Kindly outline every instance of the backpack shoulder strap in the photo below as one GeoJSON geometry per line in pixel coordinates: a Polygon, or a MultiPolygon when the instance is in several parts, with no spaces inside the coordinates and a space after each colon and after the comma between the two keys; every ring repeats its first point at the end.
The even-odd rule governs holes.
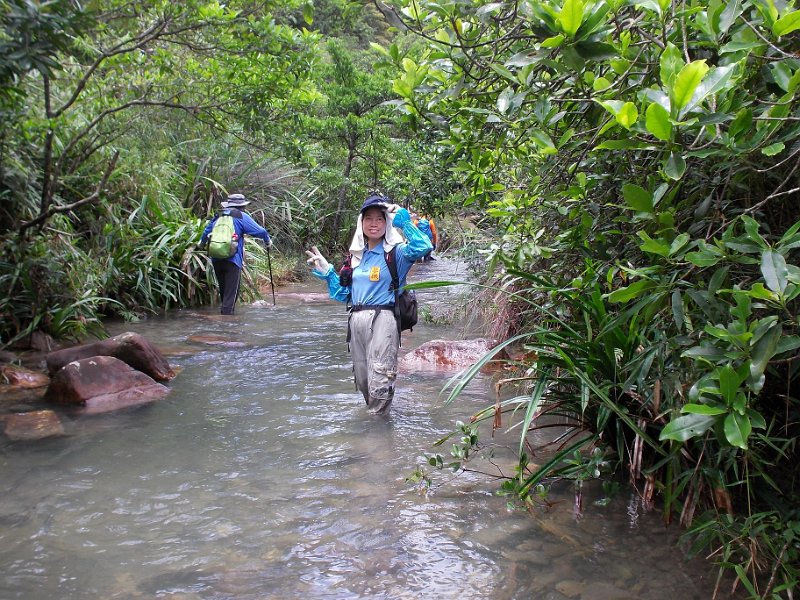
{"type": "Polygon", "coordinates": [[[395,291],[396,296],[399,289],[399,279],[396,262],[396,246],[393,246],[389,252],[384,252],[384,257],[391,275],[392,281],[392,285],[390,289],[395,291]]]}
{"type": "Polygon", "coordinates": [[[399,277],[396,262],[396,246],[393,246],[389,253],[384,252],[385,259],[393,281],[389,290],[394,292],[394,314],[398,331],[398,340],[401,333],[400,312],[399,289],[399,277]]]}

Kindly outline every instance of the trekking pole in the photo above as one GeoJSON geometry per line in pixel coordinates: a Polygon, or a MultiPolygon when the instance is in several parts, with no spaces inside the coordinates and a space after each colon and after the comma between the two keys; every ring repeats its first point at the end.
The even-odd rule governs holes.
{"type": "Polygon", "coordinates": [[[276,303],[275,298],[275,291],[274,287],[272,271],[271,264],[270,250],[268,246],[266,248],[268,260],[268,266],[270,278],[271,290],[272,288],[273,305],[277,304],[276,303]]]}

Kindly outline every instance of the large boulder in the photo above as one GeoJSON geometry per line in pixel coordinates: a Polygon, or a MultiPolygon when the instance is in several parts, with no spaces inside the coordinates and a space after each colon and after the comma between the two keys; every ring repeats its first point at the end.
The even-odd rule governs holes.
{"type": "Polygon", "coordinates": [[[146,374],[156,381],[167,381],[175,377],[175,373],[166,359],[159,350],[141,335],[131,332],[127,332],[108,339],[50,352],[46,357],[47,368],[51,376],[69,363],[94,356],[103,356],[114,357],[122,361],[134,369],[146,374]]]}
{"type": "Polygon", "coordinates": [[[111,411],[154,401],[167,395],[170,390],[146,374],[133,368],[124,362],[112,356],[95,356],[74,361],[64,366],[55,373],[45,394],[45,400],[59,404],[80,407],[79,413],[92,414],[111,411]]]}
{"type": "MultiPolygon", "coordinates": [[[[464,369],[475,364],[497,344],[493,340],[482,338],[468,340],[432,340],[423,344],[405,354],[399,361],[399,368],[404,371],[425,370],[440,370],[447,371],[464,369]]],[[[507,358],[506,353],[501,349],[493,358],[494,362],[487,363],[485,368],[489,369],[498,366],[497,360],[507,358]]]]}

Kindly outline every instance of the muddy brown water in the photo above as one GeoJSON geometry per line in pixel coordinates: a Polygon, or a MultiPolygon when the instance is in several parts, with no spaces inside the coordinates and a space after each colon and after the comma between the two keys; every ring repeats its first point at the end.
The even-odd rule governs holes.
{"type": "MultiPolygon", "coordinates": [[[[431,371],[402,373],[390,417],[369,416],[353,386],[344,335],[347,320],[342,306],[319,298],[320,286],[313,282],[277,291],[277,301],[238,307],[235,317],[219,318],[215,310],[179,311],[137,323],[109,323],[109,332],[137,331],[161,347],[180,370],[166,399],[136,409],[66,421],[66,437],[24,444],[0,440],[4,492],[0,498],[0,599],[168,598],[185,600],[350,599],[446,599],[463,597],[497,599],[666,600],[711,598],[711,569],[699,559],[688,561],[674,543],[677,531],[663,528],[658,514],[643,512],[634,495],[622,490],[606,507],[593,504],[603,496],[598,485],[585,490],[583,517],[576,516],[570,487],[553,492],[551,508],[528,512],[508,508],[506,499],[496,495],[497,482],[476,473],[437,476],[428,495],[407,480],[439,437],[494,400],[491,375],[480,375],[454,404],[446,405],[441,390],[453,374],[431,371]],[[204,343],[191,336],[208,336],[233,343],[204,343]]],[[[431,338],[460,338],[461,328],[423,323],[402,338],[404,352],[431,338]]],[[[415,279],[450,279],[464,276],[461,266],[442,259],[417,268],[415,279]]],[[[455,290],[428,290],[420,300],[436,310],[459,297],[455,290]]],[[[498,460],[514,455],[515,433],[495,438],[498,460]]]]}

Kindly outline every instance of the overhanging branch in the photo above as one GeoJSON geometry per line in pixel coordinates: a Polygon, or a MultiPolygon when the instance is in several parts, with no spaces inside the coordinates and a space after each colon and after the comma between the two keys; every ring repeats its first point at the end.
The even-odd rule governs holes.
{"type": "Polygon", "coordinates": [[[40,225],[55,214],[65,213],[85,205],[93,202],[98,199],[116,165],[119,155],[119,151],[116,151],[107,168],[102,178],[91,195],[82,199],[67,205],[51,207],[51,208],[30,221],[21,224],[19,231],[21,237],[28,228],[40,225]]]}

